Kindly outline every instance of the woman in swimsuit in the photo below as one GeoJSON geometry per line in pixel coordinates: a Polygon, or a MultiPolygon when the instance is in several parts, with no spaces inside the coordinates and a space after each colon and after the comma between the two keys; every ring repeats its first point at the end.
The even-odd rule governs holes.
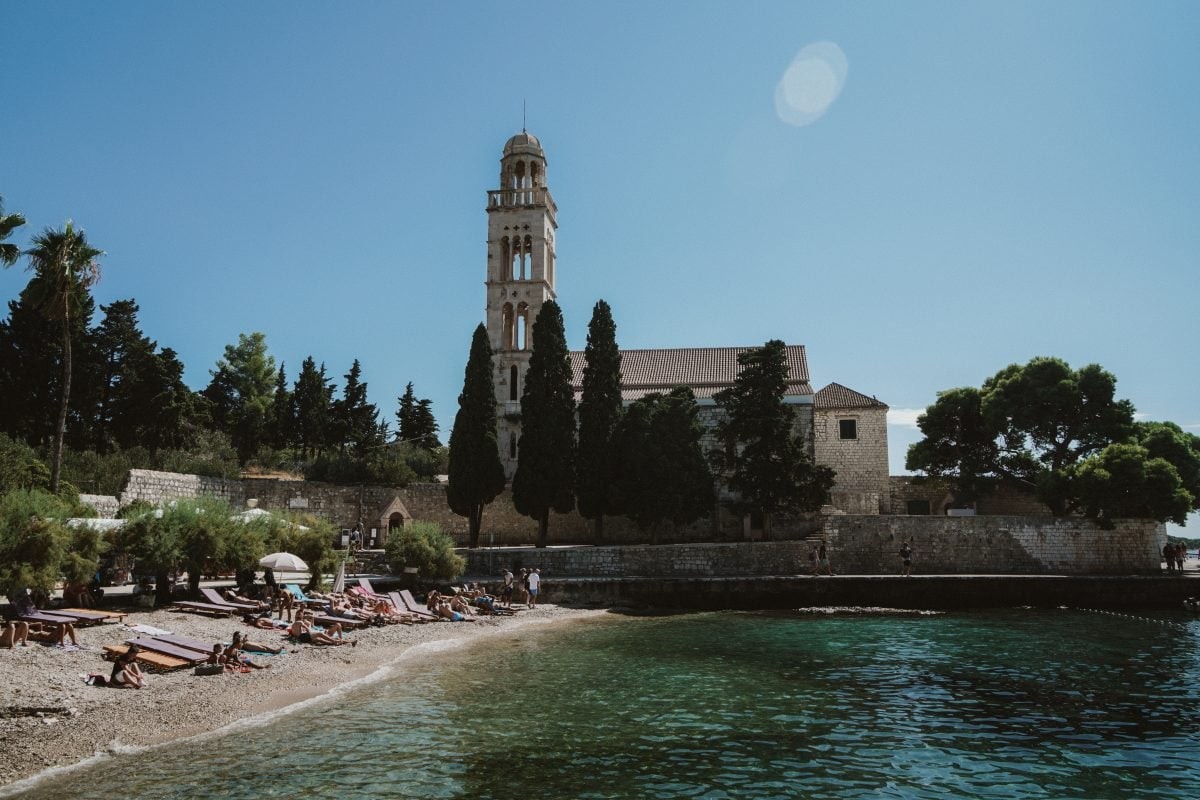
{"type": "Polygon", "coordinates": [[[117,657],[110,676],[109,685],[119,688],[123,687],[142,688],[145,684],[144,675],[136,662],[136,657],[139,651],[138,645],[130,645],[129,649],[123,654],[117,657]]]}

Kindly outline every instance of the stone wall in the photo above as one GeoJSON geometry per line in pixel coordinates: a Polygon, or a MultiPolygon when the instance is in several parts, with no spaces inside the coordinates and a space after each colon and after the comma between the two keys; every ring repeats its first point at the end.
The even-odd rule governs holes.
{"type": "MultiPolygon", "coordinates": [[[[909,501],[923,501],[928,503],[929,513],[935,515],[944,515],[953,502],[953,497],[940,482],[912,476],[891,476],[888,481],[888,501],[891,514],[904,515],[909,513],[909,501]]],[[[976,505],[977,513],[981,515],[1050,516],[1049,508],[1037,500],[1031,491],[1022,491],[1009,485],[1000,485],[992,492],[980,499],[976,505]]]]}
{"type": "MultiPolygon", "coordinates": [[[[1158,573],[1164,525],[1143,521],[1119,521],[1115,530],[1103,530],[1085,521],[1018,517],[902,517],[871,515],[826,517],[823,532],[834,572],[848,574],[899,574],[901,565],[897,552],[903,540],[913,544],[915,572],[943,574],[1054,574],[1089,575],[1158,573]]],[[[468,552],[468,578],[492,578],[507,566],[537,566],[545,576],[600,578],[635,577],[678,578],[738,577],[803,574],[809,571],[808,555],[818,540],[804,541],[743,542],[589,547],[480,549],[468,552]]]]}
{"type": "Polygon", "coordinates": [[[108,519],[115,518],[120,508],[120,502],[118,498],[114,496],[110,496],[89,494],[82,494],[79,496],[80,502],[91,507],[96,511],[99,518],[108,519]]]}
{"type": "Polygon", "coordinates": [[[886,407],[877,408],[821,409],[814,412],[813,457],[817,464],[831,467],[837,472],[835,485],[831,493],[831,505],[850,514],[871,514],[886,513],[890,504],[889,494],[886,407]],[[855,420],[857,437],[853,439],[841,439],[839,423],[847,419],[855,420]]]}

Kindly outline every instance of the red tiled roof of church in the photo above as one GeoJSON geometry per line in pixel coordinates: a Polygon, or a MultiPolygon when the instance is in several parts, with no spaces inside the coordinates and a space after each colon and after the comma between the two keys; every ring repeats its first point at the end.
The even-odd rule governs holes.
{"type": "MultiPolygon", "coordinates": [[[[690,348],[622,350],[622,395],[625,400],[635,400],[654,392],[666,393],[678,385],[690,386],[697,398],[710,398],[719,391],[732,385],[740,367],[737,362],[738,355],[754,348],[748,347],[716,347],[712,348],[690,348]]],[[[813,392],[809,379],[805,349],[803,345],[786,345],[789,377],[784,396],[811,396],[813,392]]],[[[577,395],[582,389],[582,377],[586,362],[583,352],[571,352],[573,387],[577,395]]]]}
{"type": "Polygon", "coordinates": [[[837,383],[831,383],[818,391],[814,397],[814,408],[848,409],[853,408],[888,408],[888,406],[875,398],[860,393],[837,383]]]}

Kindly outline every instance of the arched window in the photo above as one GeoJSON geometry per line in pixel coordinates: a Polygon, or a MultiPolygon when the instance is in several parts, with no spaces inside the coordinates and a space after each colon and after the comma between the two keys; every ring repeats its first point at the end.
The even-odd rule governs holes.
{"type": "Polygon", "coordinates": [[[528,333],[528,324],[529,308],[526,303],[521,303],[518,307],[516,313],[516,335],[514,349],[525,350],[529,348],[528,333]]]}
{"type": "Polygon", "coordinates": [[[515,346],[515,321],[513,308],[511,304],[505,304],[502,309],[501,330],[502,332],[500,346],[500,350],[512,350],[515,346]]]}
{"type": "Polygon", "coordinates": [[[533,242],[532,237],[528,235],[524,238],[522,261],[522,279],[528,280],[531,276],[532,264],[533,242]]]}
{"type": "Polygon", "coordinates": [[[519,401],[519,395],[518,376],[519,374],[517,365],[513,364],[510,368],[509,385],[510,383],[510,401],[519,401]]]}

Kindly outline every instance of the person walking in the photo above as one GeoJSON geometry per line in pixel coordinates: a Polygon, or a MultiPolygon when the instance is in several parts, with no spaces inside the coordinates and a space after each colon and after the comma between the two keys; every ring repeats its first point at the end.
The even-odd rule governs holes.
{"type": "Polygon", "coordinates": [[[911,577],[912,555],[912,549],[909,541],[904,541],[899,549],[898,554],[902,560],[903,574],[906,577],[911,577]]]}
{"type": "Polygon", "coordinates": [[[511,570],[505,568],[503,575],[503,586],[500,594],[502,603],[504,607],[511,608],[512,597],[514,586],[514,576],[511,570]]]}
{"type": "Polygon", "coordinates": [[[819,546],[818,555],[818,574],[832,575],[831,567],[826,545],[823,541],[819,546]]]}
{"type": "Polygon", "coordinates": [[[529,594],[528,603],[528,607],[531,609],[536,607],[537,600],[540,589],[540,569],[534,568],[528,576],[528,590],[529,594]]]}

